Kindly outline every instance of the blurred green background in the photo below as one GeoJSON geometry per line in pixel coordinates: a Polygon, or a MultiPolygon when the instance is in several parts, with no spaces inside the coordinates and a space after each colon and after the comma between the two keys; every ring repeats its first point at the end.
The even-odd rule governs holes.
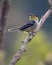
{"type": "MultiPolygon", "coordinates": [[[[43,61],[41,62],[45,61],[45,57],[48,52],[52,52],[52,15],[49,16],[49,17],[45,22],[40,31],[40,32],[37,33],[37,34],[29,44],[28,43],[26,50],[27,48],[27,51],[23,53],[20,60],[16,65],[30,65],[28,64],[33,65],[40,65],[38,64],[40,60],[40,62],[43,61]]],[[[7,29],[13,27],[17,27],[22,25],[28,21],[28,17],[31,13],[36,14],[39,18],[40,19],[49,8],[50,7],[48,3],[48,0],[11,0],[9,13],[7,23],[7,29]]],[[[8,65],[10,61],[13,57],[14,53],[15,54],[22,44],[21,45],[21,41],[25,39],[28,34],[20,32],[9,32],[7,31],[5,35],[5,39],[4,40],[5,44],[4,47],[7,53],[7,59],[6,57],[7,60],[6,65],[8,65]]],[[[0,13],[1,15],[2,4],[4,0],[0,0],[0,13]]]]}

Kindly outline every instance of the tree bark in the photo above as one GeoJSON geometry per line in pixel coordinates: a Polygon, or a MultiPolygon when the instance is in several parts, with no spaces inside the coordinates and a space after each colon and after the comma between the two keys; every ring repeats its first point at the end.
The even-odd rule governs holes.
{"type": "Polygon", "coordinates": [[[3,37],[4,39],[5,29],[7,19],[7,15],[9,10],[9,0],[4,0],[2,9],[1,13],[0,24],[0,49],[2,49],[4,44],[3,39],[4,41],[3,37]]]}

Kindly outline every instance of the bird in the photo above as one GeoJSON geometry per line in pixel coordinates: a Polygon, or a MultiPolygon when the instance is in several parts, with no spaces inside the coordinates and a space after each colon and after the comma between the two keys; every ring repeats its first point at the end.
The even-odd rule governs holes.
{"type": "Polygon", "coordinates": [[[33,30],[35,30],[37,25],[38,25],[39,20],[38,16],[37,16],[34,14],[30,14],[29,16],[29,20],[26,22],[28,23],[26,23],[22,26],[14,28],[9,28],[8,31],[10,32],[19,31],[17,30],[21,31],[24,31],[30,33],[28,32],[33,32],[33,30]]]}

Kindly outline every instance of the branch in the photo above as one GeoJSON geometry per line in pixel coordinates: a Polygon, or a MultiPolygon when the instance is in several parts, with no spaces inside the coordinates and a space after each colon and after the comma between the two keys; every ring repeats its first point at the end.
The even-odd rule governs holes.
{"type": "Polygon", "coordinates": [[[3,42],[3,38],[5,33],[5,28],[7,19],[7,15],[9,10],[9,0],[4,0],[2,9],[0,22],[0,49],[2,49],[4,44],[3,42]]]}
{"type": "Polygon", "coordinates": [[[44,15],[40,20],[37,26],[36,30],[32,31],[34,32],[29,33],[28,37],[23,41],[22,40],[22,45],[20,49],[18,50],[16,54],[11,61],[9,65],[15,65],[16,63],[17,62],[18,62],[23,52],[24,52],[27,45],[33,38],[33,36],[34,38],[36,34],[40,29],[45,21],[49,16],[52,12],[52,8],[50,8],[44,15]]]}
{"type": "Polygon", "coordinates": [[[48,0],[49,5],[51,5],[52,7],[52,0],[48,0]]]}
{"type": "Polygon", "coordinates": [[[4,41],[4,37],[6,29],[6,26],[7,16],[9,9],[9,0],[4,0],[2,9],[1,13],[0,24],[0,64],[2,65],[6,64],[4,63],[6,54],[4,48],[3,50],[4,41]]]}

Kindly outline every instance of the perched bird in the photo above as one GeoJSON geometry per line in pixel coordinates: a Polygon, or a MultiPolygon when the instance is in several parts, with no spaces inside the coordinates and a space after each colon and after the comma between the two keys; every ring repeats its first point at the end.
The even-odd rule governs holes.
{"type": "Polygon", "coordinates": [[[9,32],[18,31],[18,30],[28,32],[32,32],[36,27],[38,25],[39,19],[36,15],[32,14],[29,16],[29,21],[25,24],[22,26],[21,27],[13,28],[8,29],[9,32]]]}

